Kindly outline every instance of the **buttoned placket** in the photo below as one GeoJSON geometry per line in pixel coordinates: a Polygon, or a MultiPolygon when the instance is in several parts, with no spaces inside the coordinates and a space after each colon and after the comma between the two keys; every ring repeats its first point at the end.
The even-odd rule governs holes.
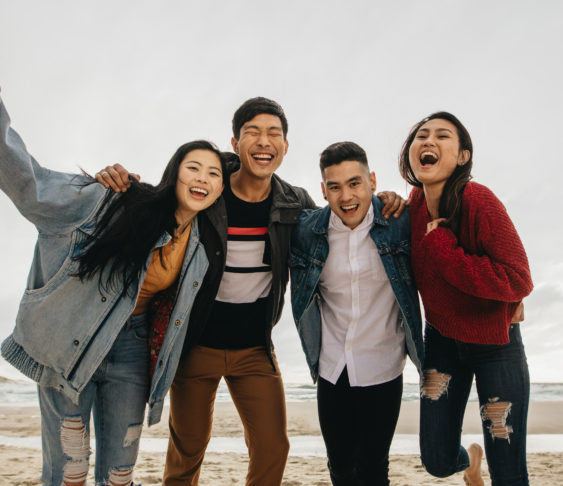
{"type": "Polygon", "coordinates": [[[345,347],[346,361],[351,364],[352,361],[354,338],[360,316],[359,287],[359,276],[358,241],[360,235],[356,231],[352,230],[349,234],[348,239],[348,260],[350,268],[350,272],[352,304],[352,313],[351,320],[349,324],[346,336],[346,343],[345,347]]]}

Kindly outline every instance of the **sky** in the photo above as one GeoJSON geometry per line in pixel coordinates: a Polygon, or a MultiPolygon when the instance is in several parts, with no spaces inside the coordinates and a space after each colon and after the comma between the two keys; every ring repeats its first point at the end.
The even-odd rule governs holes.
{"type": "MultiPolygon", "coordinates": [[[[528,253],[535,289],[525,301],[526,318],[521,327],[533,382],[563,382],[563,227],[559,211],[563,85],[563,65],[561,61],[563,4],[558,0],[526,1],[380,0],[288,0],[276,3],[252,0],[210,1],[77,0],[0,0],[0,87],[13,124],[37,160],[46,167],[73,173],[82,168],[93,173],[110,163],[120,163],[150,182],[157,182],[167,161],[180,144],[200,137],[212,140],[223,149],[230,148],[232,114],[249,97],[265,96],[280,102],[288,116],[290,149],[277,173],[289,182],[307,188],[314,199],[322,205],[318,156],[329,143],[351,139],[365,148],[380,189],[394,190],[406,198],[409,189],[398,173],[398,154],[411,126],[425,116],[440,109],[455,113],[468,128],[474,141],[474,179],[491,188],[507,208],[528,253]]],[[[4,228],[0,242],[0,340],[10,333],[25,285],[36,236],[35,228],[19,214],[6,196],[0,192],[0,219],[4,228]]],[[[286,381],[311,383],[288,306],[273,334],[278,356],[286,381]]],[[[417,382],[416,371],[409,365],[405,380],[417,382]]],[[[0,375],[18,376],[2,361],[0,375]]]]}

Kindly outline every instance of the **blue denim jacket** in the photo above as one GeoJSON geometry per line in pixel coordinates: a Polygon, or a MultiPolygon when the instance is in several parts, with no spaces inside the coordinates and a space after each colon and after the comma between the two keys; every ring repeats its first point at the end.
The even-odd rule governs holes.
{"type": "MultiPolygon", "coordinates": [[[[318,284],[323,267],[329,252],[328,233],[330,206],[321,209],[305,210],[301,213],[299,223],[293,231],[290,256],[291,298],[293,315],[314,383],[318,378],[318,366],[321,347],[321,331],[320,296],[318,284]]],[[[422,367],[423,348],[422,325],[418,295],[410,265],[410,218],[407,210],[398,218],[385,219],[380,215],[383,204],[377,197],[373,197],[374,219],[370,234],[377,248],[401,311],[399,317],[405,330],[407,351],[420,374],[422,367]]]]}
{"type": "MultiPolygon", "coordinates": [[[[95,215],[107,191],[100,184],[82,185],[90,180],[86,177],[57,172],[41,167],[27,151],[21,138],[10,126],[10,119],[0,99],[0,187],[14,203],[18,209],[38,229],[38,238],[25,292],[21,300],[14,331],[1,345],[2,356],[25,375],[42,385],[55,387],[75,402],[112,346],[117,336],[134,309],[143,276],[135,295],[121,296],[119,292],[100,290],[97,277],[82,282],[76,277],[77,263],[74,259],[79,253],[86,236],[93,232],[95,215]]],[[[164,397],[172,382],[180,356],[192,304],[208,266],[208,261],[201,243],[196,220],[194,220],[181,272],[176,301],[151,385],[149,400],[149,425],[160,421],[164,397]]],[[[164,233],[154,247],[159,248],[170,240],[170,235],[164,233]]]]}

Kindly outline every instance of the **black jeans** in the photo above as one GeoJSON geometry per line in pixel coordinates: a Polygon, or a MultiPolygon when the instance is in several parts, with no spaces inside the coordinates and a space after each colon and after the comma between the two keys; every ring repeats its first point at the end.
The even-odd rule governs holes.
{"type": "Polygon", "coordinates": [[[437,330],[427,325],[425,332],[425,352],[424,379],[421,393],[420,440],[422,462],[429,473],[438,477],[447,477],[468,467],[469,459],[466,450],[460,445],[464,413],[474,375],[479,399],[486,456],[491,478],[492,486],[525,486],[529,484],[526,463],[526,431],[530,384],[526,358],[518,324],[511,324],[509,334],[510,342],[504,345],[492,345],[470,344],[443,337],[437,330]]]}
{"type": "Polygon", "coordinates": [[[317,392],[318,410],[321,429],[327,450],[328,463],[332,484],[336,486],[389,486],[388,471],[388,456],[400,409],[403,385],[402,375],[387,383],[365,387],[350,387],[346,367],[335,385],[319,377],[317,392]]]}

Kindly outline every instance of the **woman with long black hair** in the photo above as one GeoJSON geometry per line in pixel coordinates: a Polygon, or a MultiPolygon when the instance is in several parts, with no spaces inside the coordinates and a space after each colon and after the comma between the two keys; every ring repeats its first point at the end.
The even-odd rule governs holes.
{"type": "Polygon", "coordinates": [[[2,343],[2,356],[27,376],[37,382],[42,420],[43,484],[51,486],[80,486],[85,484],[89,466],[90,444],[90,418],[93,413],[96,441],[95,485],[131,485],[146,404],[149,401],[149,424],[159,422],[164,397],[172,381],[181,352],[191,308],[208,266],[208,260],[200,240],[197,214],[214,204],[223,189],[224,155],[212,144],[203,140],[183,144],[171,158],[158,185],[140,184],[132,179],[129,191],[116,195],[85,175],[64,174],[41,167],[28,152],[20,137],[12,128],[4,104],[0,99],[0,186],[20,211],[38,229],[38,239],[26,290],[22,299],[14,332],[2,343]],[[148,317],[151,300],[161,292],[168,292],[174,305],[169,314],[170,324],[160,337],[154,333],[148,317]],[[149,370],[150,338],[153,343],[153,367],[149,370]]]}
{"type": "Polygon", "coordinates": [[[526,427],[529,397],[529,375],[519,325],[512,320],[521,302],[532,290],[532,282],[525,250],[503,205],[487,187],[471,181],[473,147],[468,131],[456,117],[446,112],[438,112],[422,120],[413,127],[403,147],[400,158],[400,173],[414,188],[411,195],[411,256],[414,275],[424,306],[426,321],[424,375],[421,394],[420,440],[422,461],[428,472],[441,478],[463,470],[466,484],[483,485],[480,470],[482,449],[475,443],[466,450],[460,444],[463,417],[474,375],[478,392],[486,455],[493,486],[506,485],[528,485],[526,462],[526,427]]]}

